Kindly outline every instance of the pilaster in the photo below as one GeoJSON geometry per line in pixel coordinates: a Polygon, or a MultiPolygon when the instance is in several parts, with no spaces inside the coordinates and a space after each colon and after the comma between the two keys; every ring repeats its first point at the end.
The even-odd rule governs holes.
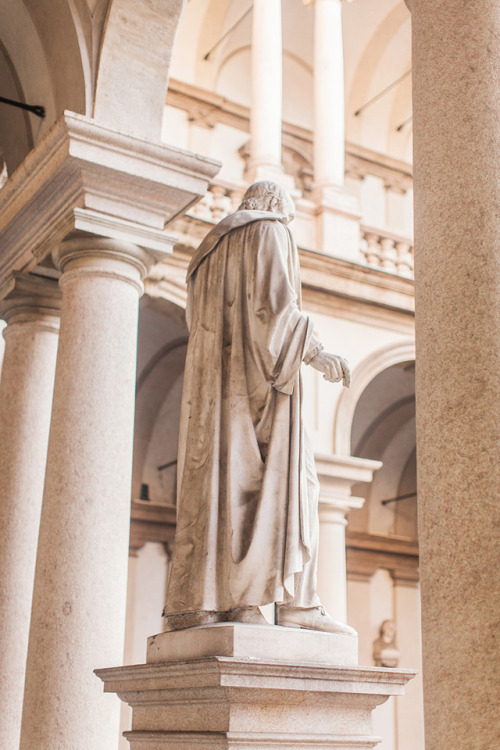
{"type": "Polygon", "coordinates": [[[346,554],[345,531],[349,510],[362,507],[365,498],[351,496],[351,488],[356,483],[372,481],[374,472],[382,466],[381,462],[353,457],[316,454],[315,459],[320,485],[319,514],[320,530],[318,564],[318,592],[322,603],[335,620],[347,623],[346,564],[346,554]]]}

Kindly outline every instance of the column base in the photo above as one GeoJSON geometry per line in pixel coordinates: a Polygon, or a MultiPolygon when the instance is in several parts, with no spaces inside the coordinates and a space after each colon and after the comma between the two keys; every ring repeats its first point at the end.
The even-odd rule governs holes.
{"type": "Polygon", "coordinates": [[[223,624],[153,636],[148,643],[148,664],[96,670],[96,674],[103,680],[105,692],[114,692],[133,709],[132,731],[125,733],[132,750],[192,750],[198,748],[257,750],[273,747],[289,750],[318,747],[327,750],[368,750],[375,747],[381,739],[371,734],[371,711],[391,696],[403,694],[405,685],[414,675],[415,671],[357,667],[357,637],[296,630],[274,626],[260,626],[239,624],[223,624]]]}
{"type": "Polygon", "coordinates": [[[336,186],[317,186],[313,191],[312,198],[316,205],[316,244],[319,251],[329,255],[355,262],[359,262],[361,258],[360,247],[360,224],[361,216],[356,199],[347,193],[344,188],[336,186]]]}

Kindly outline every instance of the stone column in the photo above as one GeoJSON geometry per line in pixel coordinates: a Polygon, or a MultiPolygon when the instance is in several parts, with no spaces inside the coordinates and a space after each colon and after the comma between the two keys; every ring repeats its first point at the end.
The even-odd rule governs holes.
{"type": "Polygon", "coordinates": [[[0,748],[18,748],[19,741],[33,584],[47,450],[58,339],[60,296],[56,282],[16,273],[13,289],[1,303],[0,313],[8,325],[4,331],[5,351],[0,390],[0,596],[3,624],[0,630],[0,700],[2,707],[2,720],[0,724],[0,748]]]}
{"type": "Polygon", "coordinates": [[[152,257],[134,244],[115,240],[83,237],[64,242],[53,256],[61,272],[62,305],[61,326],[33,598],[21,740],[21,750],[84,750],[117,747],[120,705],[118,700],[104,696],[92,669],[103,664],[121,664],[123,659],[130,505],[138,304],[142,281],[152,257]]]}
{"type": "Polygon", "coordinates": [[[357,199],[346,192],[344,186],[345,141],[344,134],[344,83],[342,25],[342,3],[347,0],[304,0],[305,5],[314,6],[314,184],[313,197],[316,204],[316,248],[324,253],[358,262],[360,255],[360,213],[357,199]]]}
{"type": "Polygon", "coordinates": [[[416,380],[420,570],[421,574],[425,724],[427,750],[497,747],[500,734],[500,716],[494,705],[494,686],[498,686],[498,580],[500,537],[499,498],[500,476],[500,183],[497,175],[500,156],[500,14],[497,0],[471,0],[465,5],[454,0],[412,0],[415,193],[415,267],[417,352],[416,380]]]}
{"type": "Polygon", "coordinates": [[[282,100],[282,37],[281,0],[254,0],[253,7],[252,48],[252,91],[250,121],[251,143],[251,154],[247,172],[247,179],[252,182],[259,179],[280,179],[283,173],[281,162],[282,100]]]}
{"type": "Polygon", "coordinates": [[[314,183],[319,187],[344,185],[345,138],[344,133],[344,74],[341,7],[343,0],[304,0],[306,5],[314,5],[314,183]]]}
{"type": "Polygon", "coordinates": [[[320,529],[318,563],[318,593],[322,603],[332,617],[339,622],[347,623],[347,593],[345,528],[347,524],[346,516],[349,510],[362,507],[365,498],[351,496],[351,488],[354,483],[371,481],[375,470],[381,467],[381,462],[353,457],[316,455],[315,459],[320,485],[319,515],[320,529]]]}

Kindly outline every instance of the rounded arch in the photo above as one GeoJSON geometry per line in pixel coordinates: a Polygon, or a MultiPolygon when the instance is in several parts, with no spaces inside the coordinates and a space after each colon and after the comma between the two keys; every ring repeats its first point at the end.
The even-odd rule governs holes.
{"type": "Polygon", "coordinates": [[[183,373],[187,346],[187,337],[181,337],[169,342],[153,355],[138,379],[136,395],[136,415],[134,435],[133,480],[133,495],[138,497],[139,488],[143,478],[144,468],[151,440],[155,427],[163,406],[170,393],[183,373]]]}
{"type": "Polygon", "coordinates": [[[160,140],[171,55],[180,18],[186,0],[171,0],[167,3],[163,0],[112,0],[107,18],[100,56],[93,117],[102,124],[135,136],[156,140],[160,140]]]}
{"type": "Polygon", "coordinates": [[[343,390],[337,406],[334,424],[334,453],[341,455],[351,455],[351,433],[353,419],[356,407],[361,396],[370,382],[381,372],[394,365],[415,359],[415,341],[406,341],[374,352],[364,360],[354,369],[351,387],[343,390]]]}

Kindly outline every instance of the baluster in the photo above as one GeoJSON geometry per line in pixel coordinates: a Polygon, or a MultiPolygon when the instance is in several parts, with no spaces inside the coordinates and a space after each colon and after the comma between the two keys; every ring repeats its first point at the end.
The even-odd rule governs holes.
{"type": "Polygon", "coordinates": [[[401,275],[408,276],[412,276],[412,258],[410,252],[410,244],[405,242],[397,242],[395,246],[397,255],[397,259],[396,266],[398,271],[401,275]]]}
{"type": "Polygon", "coordinates": [[[371,266],[378,267],[380,266],[380,254],[379,235],[371,232],[367,232],[364,236],[366,243],[366,247],[364,251],[366,259],[366,263],[371,266]]]}
{"type": "Polygon", "coordinates": [[[381,263],[381,267],[386,270],[395,271],[396,269],[396,265],[397,255],[394,240],[386,237],[383,237],[380,242],[381,248],[381,253],[380,257],[381,263]]]}
{"type": "Polygon", "coordinates": [[[217,222],[229,214],[229,207],[228,205],[229,199],[226,198],[226,190],[224,187],[217,185],[213,185],[211,189],[213,195],[212,216],[213,220],[217,222]]]}

